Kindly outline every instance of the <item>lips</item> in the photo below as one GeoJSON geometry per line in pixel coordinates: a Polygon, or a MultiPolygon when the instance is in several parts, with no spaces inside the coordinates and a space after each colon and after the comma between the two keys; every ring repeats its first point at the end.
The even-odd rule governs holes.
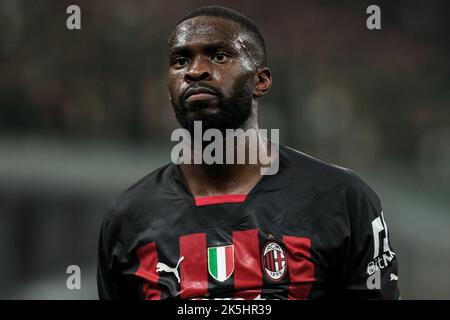
{"type": "Polygon", "coordinates": [[[185,101],[189,102],[193,101],[202,100],[206,100],[210,99],[217,98],[217,94],[211,89],[204,87],[199,87],[195,88],[189,88],[185,94],[185,101]]]}

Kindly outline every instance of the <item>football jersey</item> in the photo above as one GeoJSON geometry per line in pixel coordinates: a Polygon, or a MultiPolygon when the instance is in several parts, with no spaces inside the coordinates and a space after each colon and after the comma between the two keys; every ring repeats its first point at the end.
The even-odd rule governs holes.
{"type": "Polygon", "coordinates": [[[179,166],[171,163],[145,176],[118,197],[104,218],[100,233],[97,280],[99,299],[319,299],[346,298],[369,299],[399,299],[397,259],[389,240],[389,235],[380,202],[375,192],[350,170],[336,166],[284,146],[279,146],[279,171],[274,175],[265,175],[248,194],[233,194],[195,198],[184,185],[179,166]]]}

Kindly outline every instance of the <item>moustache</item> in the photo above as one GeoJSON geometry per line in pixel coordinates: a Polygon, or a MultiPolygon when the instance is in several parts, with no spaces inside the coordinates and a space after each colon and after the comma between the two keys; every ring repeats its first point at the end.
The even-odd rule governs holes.
{"type": "Polygon", "coordinates": [[[191,86],[185,89],[182,94],[181,97],[182,98],[182,102],[185,102],[188,97],[194,94],[203,93],[207,93],[211,94],[216,95],[219,99],[223,97],[223,94],[216,88],[209,85],[202,84],[198,84],[198,85],[191,86]]]}

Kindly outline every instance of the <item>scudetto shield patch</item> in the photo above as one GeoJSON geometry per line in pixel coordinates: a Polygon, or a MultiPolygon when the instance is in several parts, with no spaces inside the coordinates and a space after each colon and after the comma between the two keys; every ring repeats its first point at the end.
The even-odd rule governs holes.
{"type": "Polygon", "coordinates": [[[212,247],[208,248],[208,269],[209,273],[214,279],[218,281],[223,282],[229,278],[232,274],[234,270],[234,249],[233,245],[227,245],[225,246],[212,247]]]}

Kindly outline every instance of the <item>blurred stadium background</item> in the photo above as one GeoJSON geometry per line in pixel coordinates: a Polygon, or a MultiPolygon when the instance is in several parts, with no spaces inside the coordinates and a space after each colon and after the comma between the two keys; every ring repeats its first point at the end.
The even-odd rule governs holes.
{"type": "MultiPolygon", "coordinates": [[[[165,89],[166,41],[176,21],[192,9],[212,2],[151,0],[145,1],[21,1],[1,0],[0,8],[0,299],[96,299],[95,267],[99,225],[111,200],[121,191],[142,176],[170,160],[170,134],[177,126],[165,89]],[[77,3],[82,9],[82,30],[69,32],[66,27],[66,7],[77,3]],[[70,291],[66,287],[66,267],[72,264],[80,265],[82,273],[82,289],[70,291]]],[[[215,2],[241,11],[255,21],[265,37],[274,80],[272,91],[262,101],[262,128],[279,128],[282,143],[356,171],[381,197],[392,242],[400,262],[399,284],[404,299],[450,299],[450,100],[449,35],[450,25],[448,1],[236,1],[215,2]],[[369,4],[379,4],[382,15],[382,31],[369,31],[366,27],[366,9],[369,4]]]]}

